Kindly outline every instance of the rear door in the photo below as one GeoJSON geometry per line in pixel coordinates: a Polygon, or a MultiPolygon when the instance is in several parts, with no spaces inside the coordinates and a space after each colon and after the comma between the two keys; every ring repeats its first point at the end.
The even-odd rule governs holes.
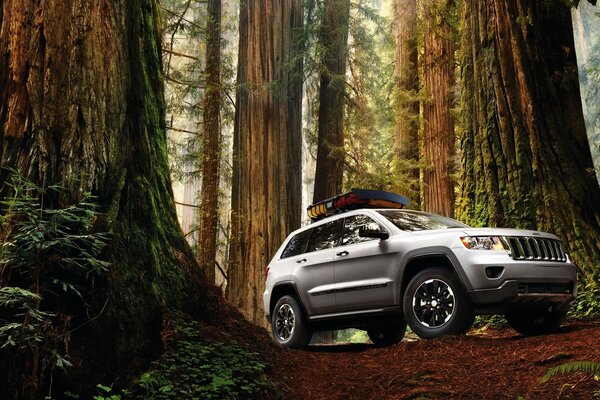
{"type": "Polygon", "coordinates": [[[334,247],[340,241],[343,227],[342,218],[338,220],[315,226],[312,230],[305,252],[295,257],[295,261],[292,270],[292,275],[302,298],[303,303],[306,307],[309,315],[326,313],[335,310],[334,278],[333,263],[334,247]]]}
{"type": "Polygon", "coordinates": [[[344,231],[341,245],[334,250],[334,271],[336,283],[335,291],[336,303],[339,311],[364,309],[376,307],[389,306],[393,304],[393,280],[391,276],[391,257],[386,240],[359,237],[359,230],[360,226],[378,225],[380,230],[387,230],[368,215],[355,215],[344,218],[344,231]]]}

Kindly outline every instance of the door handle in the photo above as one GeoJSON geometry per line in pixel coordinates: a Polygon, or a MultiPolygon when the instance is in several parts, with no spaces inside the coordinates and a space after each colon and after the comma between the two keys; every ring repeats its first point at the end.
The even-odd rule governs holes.
{"type": "Polygon", "coordinates": [[[300,259],[296,260],[297,263],[303,263],[307,261],[307,259],[305,258],[300,259]]]}
{"type": "Polygon", "coordinates": [[[348,255],[350,253],[347,251],[344,251],[336,253],[337,256],[343,257],[348,255]]]}

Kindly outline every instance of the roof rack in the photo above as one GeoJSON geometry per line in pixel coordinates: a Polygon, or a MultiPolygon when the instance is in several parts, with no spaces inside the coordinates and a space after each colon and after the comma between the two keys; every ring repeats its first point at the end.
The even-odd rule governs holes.
{"type": "Polygon", "coordinates": [[[363,208],[384,208],[399,209],[409,205],[409,201],[406,197],[390,192],[378,190],[357,189],[353,188],[349,192],[327,199],[318,202],[311,205],[307,208],[308,215],[313,222],[325,217],[337,214],[343,212],[363,208]]]}

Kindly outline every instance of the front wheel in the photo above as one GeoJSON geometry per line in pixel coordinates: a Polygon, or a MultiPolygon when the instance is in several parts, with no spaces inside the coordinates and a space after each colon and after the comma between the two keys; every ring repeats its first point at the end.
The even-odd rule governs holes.
{"type": "Polygon", "coordinates": [[[288,295],[280,298],[276,304],[271,318],[272,332],[276,343],[282,347],[295,348],[304,348],[308,345],[312,337],[312,333],[306,319],[298,302],[294,297],[288,295]]]}
{"type": "Polygon", "coordinates": [[[454,274],[443,268],[429,268],[418,273],[409,283],[405,291],[403,302],[404,315],[411,329],[421,338],[433,338],[445,335],[453,335],[465,333],[470,329],[474,320],[474,314],[468,300],[454,274]]]}
{"type": "Polygon", "coordinates": [[[550,306],[546,307],[539,307],[515,308],[508,311],[505,316],[509,324],[513,329],[522,334],[528,336],[534,336],[549,333],[557,329],[565,318],[567,313],[566,311],[559,311],[550,306]]]}
{"type": "Polygon", "coordinates": [[[368,336],[375,346],[379,347],[390,346],[399,343],[403,338],[405,334],[407,326],[405,319],[400,319],[391,323],[383,325],[378,325],[368,328],[367,331],[368,336]]]}

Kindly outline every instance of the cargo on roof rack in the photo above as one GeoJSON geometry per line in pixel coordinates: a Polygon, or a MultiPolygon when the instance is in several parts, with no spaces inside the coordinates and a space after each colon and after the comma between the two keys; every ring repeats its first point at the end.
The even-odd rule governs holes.
{"type": "Polygon", "coordinates": [[[399,209],[409,204],[409,200],[405,197],[397,194],[385,191],[377,190],[356,189],[352,188],[349,192],[327,199],[318,202],[311,205],[307,208],[308,215],[313,221],[342,212],[362,208],[386,208],[399,209]]]}

